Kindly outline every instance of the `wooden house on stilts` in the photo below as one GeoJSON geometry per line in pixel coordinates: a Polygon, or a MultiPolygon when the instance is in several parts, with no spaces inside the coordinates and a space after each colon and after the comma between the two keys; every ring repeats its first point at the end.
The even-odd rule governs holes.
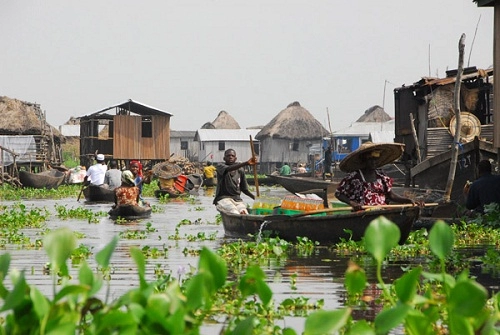
{"type": "Polygon", "coordinates": [[[80,118],[80,159],[81,165],[88,166],[92,165],[96,153],[104,154],[107,160],[112,158],[119,161],[139,160],[154,163],[170,159],[170,120],[171,114],[130,99],[122,103],[108,107],[92,114],[80,118]],[[99,131],[100,125],[106,125],[103,130],[99,131]]]}

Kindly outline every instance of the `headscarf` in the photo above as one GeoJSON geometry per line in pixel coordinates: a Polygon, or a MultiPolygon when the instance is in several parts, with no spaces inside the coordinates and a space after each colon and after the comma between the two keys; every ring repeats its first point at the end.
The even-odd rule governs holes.
{"type": "Polygon", "coordinates": [[[134,164],[138,166],[138,170],[137,175],[142,178],[143,176],[143,167],[140,161],[136,160],[132,160],[131,162],[130,160],[130,165],[134,164]]]}
{"type": "Polygon", "coordinates": [[[130,170],[126,170],[122,172],[121,178],[122,182],[126,184],[131,186],[135,186],[134,178],[133,174],[130,170]]]}

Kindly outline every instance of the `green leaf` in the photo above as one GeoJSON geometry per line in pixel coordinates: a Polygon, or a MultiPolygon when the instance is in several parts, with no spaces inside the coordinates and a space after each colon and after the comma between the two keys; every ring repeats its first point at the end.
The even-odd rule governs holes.
{"type": "Polygon", "coordinates": [[[24,272],[21,272],[16,280],[13,280],[14,287],[7,295],[1,308],[0,311],[6,311],[15,308],[24,302],[25,298],[25,292],[27,292],[28,286],[25,279],[24,272]]]}
{"type": "Polygon", "coordinates": [[[96,261],[101,267],[105,268],[109,267],[110,260],[113,253],[116,247],[118,241],[118,237],[116,235],[102,250],[97,253],[95,257],[96,261]]]}
{"type": "Polygon", "coordinates": [[[77,295],[86,293],[89,291],[89,287],[85,285],[67,285],[62,288],[56,295],[54,299],[54,302],[56,302],[66,297],[66,298],[70,295],[77,295]]]}
{"type": "Polygon", "coordinates": [[[199,308],[203,305],[204,300],[207,295],[207,292],[203,275],[197,274],[189,279],[186,285],[186,290],[187,308],[193,310],[199,308]]]}
{"type": "Polygon", "coordinates": [[[372,221],[367,228],[365,232],[364,239],[365,248],[375,259],[379,263],[381,263],[393,247],[394,247],[398,244],[400,237],[400,231],[398,226],[383,216],[380,217],[372,221]]]}
{"type": "Polygon", "coordinates": [[[216,290],[220,288],[225,284],[227,277],[227,266],[225,262],[222,258],[212,251],[205,247],[203,247],[200,253],[199,265],[198,270],[201,272],[205,271],[211,274],[213,278],[214,288],[216,290]]]}
{"type": "Polygon", "coordinates": [[[449,255],[450,255],[453,248],[454,242],[454,235],[451,227],[442,220],[438,220],[432,227],[429,233],[429,242],[431,251],[440,259],[443,260],[449,255]]]}
{"type": "Polygon", "coordinates": [[[7,275],[9,270],[11,257],[9,253],[5,253],[1,255],[0,256],[0,298],[5,299],[6,295],[8,294],[8,290],[5,287],[3,283],[4,280],[7,275]]]}
{"type": "Polygon", "coordinates": [[[304,335],[311,335],[330,334],[336,332],[346,325],[350,317],[351,313],[351,308],[344,308],[339,310],[329,311],[318,311],[311,314],[306,318],[304,331],[304,335]]]}
{"type": "Polygon", "coordinates": [[[136,247],[131,247],[130,250],[131,256],[136,264],[138,269],[139,280],[141,289],[142,288],[144,288],[148,285],[145,279],[145,269],[146,261],[144,255],[140,249],[136,247]]]}
{"type": "Polygon", "coordinates": [[[96,277],[87,263],[88,262],[83,262],[80,267],[79,272],[79,280],[82,285],[86,285],[90,287],[89,288],[88,296],[91,296],[98,292],[102,286],[102,281],[101,279],[96,277]]]}
{"type": "Polygon", "coordinates": [[[232,332],[229,334],[240,335],[252,335],[255,321],[255,317],[251,316],[239,322],[232,332]]]}
{"type": "Polygon", "coordinates": [[[46,316],[50,309],[50,304],[48,300],[35,286],[31,286],[30,289],[30,295],[33,305],[35,312],[40,320],[42,320],[46,316]]]}
{"type": "Polygon", "coordinates": [[[254,294],[258,294],[263,303],[267,305],[270,301],[272,297],[272,292],[268,285],[265,282],[265,274],[261,268],[257,265],[253,265],[248,267],[245,273],[241,278],[239,284],[239,288],[241,292],[244,297],[250,295],[254,294]]]}
{"type": "Polygon", "coordinates": [[[427,316],[418,311],[414,310],[406,316],[405,323],[405,333],[411,335],[432,335],[437,334],[431,322],[427,316]]]}
{"type": "Polygon", "coordinates": [[[354,263],[350,262],[346,271],[344,283],[349,295],[354,295],[363,293],[367,283],[366,276],[364,270],[354,263]]]}
{"type": "Polygon", "coordinates": [[[469,280],[465,281],[461,281],[457,282],[450,292],[449,298],[448,298],[450,309],[455,313],[461,316],[473,316],[480,312],[485,306],[487,300],[488,294],[485,288],[475,281],[469,280]]]}
{"type": "Polygon", "coordinates": [[[65,265],[67,260],[71,255],[73,251],[76,247],[76,238],[71,230],[67,228],[59,228],[48,233],[44,240],[43,244],[49,257],[51,263],[55,271],[62,271],[63,275],[67,275],[67,268],[65,265]]]}
{"type": "Polygon", "coordinates": [[[422,270],[419,266],[406,273],[401,277],[395,281],[394,285],[395,285],[396,294],[399,300],[403,303],[411,302],[415,296],[417,292],[417,287],[419,283],[420,273],[421,275],[422,270]]]}
{"type": "Polygon", "coordinates": [[[384,310],[375,317],[375,328],[377,334],[385,334],[394,328],[403,323],[406,316],[411,308],[411,306],[403,304],[400,304],[384,310]]]}
{"type": "Polygon", "coordinates": [[[347,335],[374,335],[376,334],[374,330],[368,323],[366,320],[361,320],[354,323],[354,324],[350,329],[347,335]]]}

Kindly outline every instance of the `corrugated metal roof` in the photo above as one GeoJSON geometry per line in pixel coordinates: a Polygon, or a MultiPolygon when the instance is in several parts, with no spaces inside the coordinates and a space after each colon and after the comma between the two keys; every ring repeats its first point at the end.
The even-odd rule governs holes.
{"type": "Polygon", "coordinates": [[[194,138],[196,134],[196,131],[180,131],[170,130],[170,137],[173,138],[194,138]]]}
{"type": "Polygon", "coordinates": [[[395,119],[389,121],[383,122],[356,122],[352,123],[349,127],[333,132],[333,137],[346,136],[362,136],[366,135],[367,136],[372,133],[379,131],[391,131],[394,135],[395,129],[395,119]]]}
{"type": "Polygon", "coordinates": [[[212,141],[249,141],[251,135],[253,140],[257,141],[254,136],[261,130],[259,129],[199,129],[196,133],[195,137],[195,141],[207,142],[212,141]]]}
{"type": "Polygon", "coordinates": [[[83,117],[81,119],[94,117],[100,114],[103,114],[115,108],[119,108],[124,109],[136,114],[141,115],[163,115],[174,116],[171,114],[151,106],[130,99],[124,102],[114,105],[88,115],[83,117]]]}

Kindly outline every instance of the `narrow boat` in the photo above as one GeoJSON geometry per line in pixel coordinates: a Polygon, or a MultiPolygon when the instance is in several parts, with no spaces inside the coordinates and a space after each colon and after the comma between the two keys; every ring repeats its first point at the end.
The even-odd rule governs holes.
{"type": "Polygon", "coordinates": [[[190,194],[194,195],[198,194],[198,190],[203,184],[203,176],[199,174],[191,174],[189,175],[180,175],[175,177],[175,181],[172,188],[160,188],[154,192],[156,198],[168,196],[170,198],[176,198],[190,195],[190,194]]]}
{"type": "Polygon", "coordinates": [[[151,216],[152,208],[149,206],[127,205],[120,205],[122,206],[113,207],[108,213],[111,219],[115,220],[121,218],[127,220],[134,220],[139,219],[146,218],[151,216]]]}
{"type": "Polygon", "coordinates": [[[64,181],[66,177],[66,174],[56,169],[52,169],[37,173],[33,173],[25,171],[19,171],[19,178],[21,183],[24,187],[28,187],[40,189],[57,189],[64,181]]]}
{"type": "Polygon", "coordinates": [[[114,203],[115,201],[115,197],[114,190],[109,190],[111,189],[100,186],[90,185],[83,189],[83,193],[85,198],[87,202],[110,202],[114,203]]]}
{"type": "MultiPolygon", "coordinates": [[[[476,179],[475,172],[476,166],[481,159],[496,159],[496,150],[491,142],[479,140],[476,140],[460,145],[458,152],[457,163],[450,196],[451,200],[462,204],[466,201],[463,195],[463,187],[467,181],[472,181],[476,179]]],[[[413,185],[416,185],[421,188],[429,188],[441,190],[445,190],[447,184],[452,154],[452,150],[447,150],[425,160],[413,167],[410,171],[413,185]]]]}
{"type": "Polygon", "coordinates": [[[396,224],[399,228],[401,233],[399,243],[403,244],[408,237],[413,225],[419,214],[420,208],[416,206],[388,205],[355,212],[345,211],[334,212],[333,209],[325,210],[323,215],[256,215],[252,214],[244,215],[221,212],[222,220],[226,236],[230,237],[247,238],[265,232],[269,232],[271,236],[276,236],[289,241],[296,241],[297,237],[306,237],[313,241],[324,243],[338,243],[341,239],[358,241],[363,237],[366,229],[371,221],[382,215],[396,224]]]}
{"type": "Polygon", "coordinates": [[[307,192],[313,190],[325,190],[332,187],[336,189],[338,182],[333,182],[326,180],[308,177],[293,177],[293,175],[287,176],[271,175],[267,176],[276,184],[280,185],[287,190],[292,193],[300,193],[307,192]]]}

